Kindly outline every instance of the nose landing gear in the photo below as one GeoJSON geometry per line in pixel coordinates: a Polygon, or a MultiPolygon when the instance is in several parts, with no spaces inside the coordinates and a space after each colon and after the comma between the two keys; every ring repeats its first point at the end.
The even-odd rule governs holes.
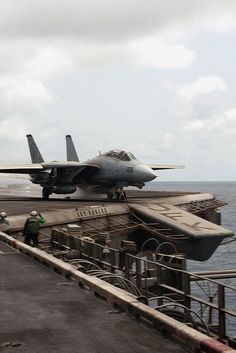
{"type": "Polygon", "coordinates": [[[114,199],[117,200],[125,200],[127,197],[125,192],[122,187],[118,187],[115,192],[108,192],[107,194],[107,198],[110,200],[114,199]]]}
{"type": "Polygon", "coordinates": [[[115,193],[116,200],[125,200],[126,198],[126,194],[124,190],[120,188],[121,189],[118,189],[115,193]]]}

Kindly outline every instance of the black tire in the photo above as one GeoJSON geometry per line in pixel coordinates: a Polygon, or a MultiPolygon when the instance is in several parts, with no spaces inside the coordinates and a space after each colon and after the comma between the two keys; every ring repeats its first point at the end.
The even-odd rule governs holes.
{"type": "Polygon", "coordinates": [[[48,188],[43,188],[42,191],[42,197],[44,200],[48,200],[49,198],[50,192],[48,188]]]}
{"type": "Polygon", "coordinates": [[[110,200],[112,200],[114,195],[112,192],[108,192],[107,194],[107,198],[110,200]]]}
{"type": "Polygon", "coordinates": [[[122,200],[125,200],[126,199],[126,195],[125,191],[123,191],[121,197],[122,200]]]}
{"type": "Polygon", "coordinates": [[[115,194],[115,199],[118,200],[120,199],[120,193],[116,191],[115,194]]]}

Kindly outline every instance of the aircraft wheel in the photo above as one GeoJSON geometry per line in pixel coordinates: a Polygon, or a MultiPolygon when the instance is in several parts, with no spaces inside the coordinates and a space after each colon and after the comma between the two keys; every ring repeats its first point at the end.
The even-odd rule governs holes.
{"type": "Polygon", "coordinates": [[[43,188],[42,191],[42,196],[44,200],[48,200],[49,198],[50,192],[48,188],[43,188]]]}
{"type": "Polygon", "coordinates": [[[115,199],[118,200],[125,200],[126,198],[126,194],[123,190],[121,191],[116,191],[115,194],[115,199]]]}
{"type": "Polygon", "coordinates": [[[115,199],[118,200],[120,199],[120,194],[117,190],[115,193],[115,199]]]}
{"type": "Polygon", "coordinates": [[[123,200],[127,199],[126,198],[126,194],[125,191],[122,191],[121,198],[123,200]]]}

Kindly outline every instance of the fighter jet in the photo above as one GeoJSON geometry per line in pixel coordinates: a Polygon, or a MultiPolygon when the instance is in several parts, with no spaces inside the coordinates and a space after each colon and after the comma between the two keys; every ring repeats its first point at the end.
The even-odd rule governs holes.
{"type": "Polygon", "coordinates": [[[95,193],[105,193],[110,200],[114,197],[124,199],[126,196],[124,190],[125,187],[132,186],[142,189],[146,182],[154,180],[157,176],[154,171],[155,170],[183,168],[183,166],[172,165],[146,164],[138,160],[131,152],[115,149],[105,153],[101,153],[97,156],[84,162],[80,162],[72,139],[70,135],[66,135],[66,139],[67,161],[63,162],[45,162],[31,134],[27,137],[32,163],[33,164],[0,165],[0,173],[15,174],[24,174],[28,176],[32,183],[39,184],[42,188],[42,195],[43,199],[48,199],[51,194],[72,194],[79,188],[83,190],[88,190],[95,193]]]}

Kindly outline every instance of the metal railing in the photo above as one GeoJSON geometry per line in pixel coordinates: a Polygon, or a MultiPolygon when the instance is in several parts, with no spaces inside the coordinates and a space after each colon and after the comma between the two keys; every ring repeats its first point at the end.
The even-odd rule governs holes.
{"type": "Polygon", "coordinates": [[[234,307],[234,299],[236,296],[236,287],[218,280],[209,278],[210,274],[205,275],[189,272],[185,270],[185,259],[179,256],[154,253],[149,251],[143,253],[142,258],[136,256],[126,249],[115,249],[111,248],[106,245],[97,244],[94,240],[87,240],[83,238],[71,236],[60,231],[54,230],[51,240],[52,248],[52,253],[55,249],[67,250],[75,250],[79,252],[81,258],[93,263],[100,268],[110,273],[124,278],[131,283],[133,283],[138,290],[149,299],[153,297],[157,298],[156,310],[161,310],[170,306],[172,301],[173,307],[177,307],[177,311],[182,305],[188,313],[195,312],[194,322],[198,321],[198,328],[204,332],[208,331],[216,337],[222,340],[226,339],[235,335],[236,311],[234,307]]]}

